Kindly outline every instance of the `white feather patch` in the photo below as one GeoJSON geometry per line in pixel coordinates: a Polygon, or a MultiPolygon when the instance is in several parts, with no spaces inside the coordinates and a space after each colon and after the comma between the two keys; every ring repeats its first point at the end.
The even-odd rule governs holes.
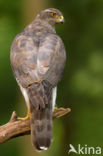
{"type": "Polygon", "coordinates": [[[44,146],[40,146],[40,149],[43,150],[47,150],[48,148],[44,146]]]}
{"type": "Polygon", "coordinates": [[[57,87],[55,87],[54,89],[53,87],[52,94],[52,109],[55,107],[56,103],[57,90],[57,87]]]}
{"type": "Polygon", "coordinates": [[[20,87],[21,91],[25,99],[27,107],[29,108],[30,107],[29,104],[29,99],[26,89],[21,86],[20,87]]]}

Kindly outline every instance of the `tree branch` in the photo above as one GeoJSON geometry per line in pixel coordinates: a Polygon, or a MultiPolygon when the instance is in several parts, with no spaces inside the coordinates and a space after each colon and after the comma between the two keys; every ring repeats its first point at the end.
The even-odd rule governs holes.
{"type": "MultiPolygon", "coordinates": [[[[10,120],[8,123],[2,126],[0,126],[0,144],[5,143],[3,142],[7,142],[6,141],[19,136],[28,135],[30,134],[30,119],[22,120],[18,120],[18,118],[16,112],[13,112],[10,120]]],[[[55,119],[65,115],[71,111],[71,109],[69,108],[64,109],[66,108],[59,108],[53,111],[53,119],[55,119]]]]}

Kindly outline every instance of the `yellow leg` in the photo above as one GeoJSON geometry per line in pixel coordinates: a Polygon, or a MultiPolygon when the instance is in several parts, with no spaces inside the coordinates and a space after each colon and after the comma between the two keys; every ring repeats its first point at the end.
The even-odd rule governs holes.
{"type": "Polygon", "coordinates": [[[30,118],[30,109],[28,108],[27,116],[23,118],[18,117],[18,120],[25,120],[30,118]]]}
{"type": "Polygon", "coordinates": [[[58,107],[54,107],[54,111],[58,109],[58,107]]]}

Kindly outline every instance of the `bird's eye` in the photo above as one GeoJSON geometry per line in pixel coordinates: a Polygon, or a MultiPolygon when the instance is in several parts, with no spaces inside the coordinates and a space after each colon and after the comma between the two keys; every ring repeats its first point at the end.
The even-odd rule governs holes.
{"type": "Polygon", "coordinates": [[[51,12],[50,15],[51,17],[55,17],[56,15],[56,13],[51,12]]]}

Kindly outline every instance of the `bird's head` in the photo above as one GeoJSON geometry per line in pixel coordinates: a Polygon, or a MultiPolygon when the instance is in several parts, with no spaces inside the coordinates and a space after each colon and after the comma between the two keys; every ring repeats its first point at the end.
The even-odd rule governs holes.
{"type": "Polygon", "coordinates": [[[53,8],[49,8],[49,9],[44,10],[40,12],[37,16],[37,18],[41,18],[39,19],[44,20],[53,26],[56,24],[60,23],[64,23],[65,21],[62,13],[57,9],[53,8]]]}

